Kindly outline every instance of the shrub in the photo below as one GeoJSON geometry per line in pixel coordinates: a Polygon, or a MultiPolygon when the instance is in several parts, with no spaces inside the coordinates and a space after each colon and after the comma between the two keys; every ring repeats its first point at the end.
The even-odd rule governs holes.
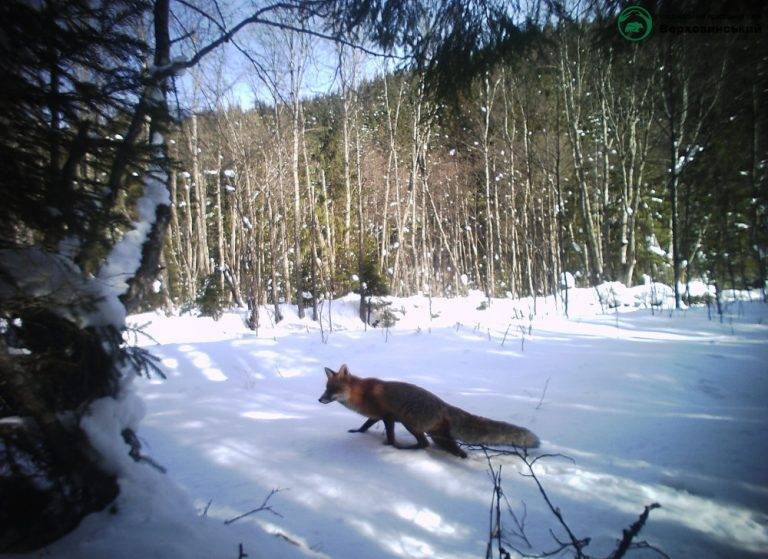
{"type": "Polygon", "coordinates": [[[220,279],[220,272],[216,271],[203,278],[196,301],[197,306],[200,312],[201,316],[209,316],[216,320],[222,317],[227,301],[224,289],[222,289],[220,279]]]}

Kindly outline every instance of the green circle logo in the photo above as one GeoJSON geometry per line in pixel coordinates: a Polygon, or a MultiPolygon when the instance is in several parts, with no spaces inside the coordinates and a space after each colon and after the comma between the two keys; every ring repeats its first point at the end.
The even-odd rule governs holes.
{"type": "Polygon", "coordinates": [[[619,33],[626,39],[633,42],[638,42],[644,40],[651,33],[652,27],[652,19],[650,13],[644,8],[640,6],[629,6],[621,11],[618,17],[617,22],[619,33]]]}

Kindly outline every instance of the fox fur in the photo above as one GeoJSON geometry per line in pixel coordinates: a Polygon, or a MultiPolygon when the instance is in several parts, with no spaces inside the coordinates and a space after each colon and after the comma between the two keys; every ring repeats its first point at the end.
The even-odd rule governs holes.
{"type": "Polygon", "coordinates": [[[336,401],[369,419],[359,428],[348,431],[364,433],[380,419],[384,422],[386,434],[385,443],[398,448],[425,448],[430,446],[425,434],[429,436],[437,446],[450,453],[465,458],[467,454],[456,444],[456,439],[472,444],[497,444],[531,448],[539,447],[540,442],[537,436],[527,429],[504,422],[493,420],[472,414],[445,402],[434,394],[418,386],[403,382],[384,381],[376,378],[362,378],[352,375],[346,365],[342,365],[338,372],[325,368],[327,379],[326,389],[319,401],[325,404],[336,401]],[[394,436],[394,422],[400,422],[417,440],[416,445],[402,446],[397,443],[394,436]]]}

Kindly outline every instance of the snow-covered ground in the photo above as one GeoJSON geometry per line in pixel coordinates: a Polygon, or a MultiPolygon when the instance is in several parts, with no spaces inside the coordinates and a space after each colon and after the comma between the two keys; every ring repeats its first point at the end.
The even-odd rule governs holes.
{"type": "MultiPolygon", "coordinates": [[[[339,558],[484,557],[488,531],[488,511],[492,488],[484,455],[475,453],[465,461],[435,449],[407,451],[384,446],[381,424],[364,434],[347,433],[364,420],[340,405],[317,402],[326,382],[322,367],[347,363],[354,374],[414,382],[468,411],[528,427],[542,438],[541,453],[562,453],[574,459],[552,458],[537,462],[538,476],[578,537],[593,537],[588,551],[603,556],[648,503],[660,502],[640,537],[676,558],[759,557],[768,547],[768,306],[755,302],[731,302],[722,323],[704,307],[678,311],[638,308],[658,296],[649,286],[633,291],[614,286],[615,310],[599,304],[595,290],[570,290],[570,319],[563,318],[551,299],[538,299],[534,318],[531,300],[496,300],[483,311],[479,293],[460,299],[395,298],[392,308],[406,311],[393,329],[362,329],[353,295],[332,303],[333,332],[329,332],[326,304],[323,334],[312,320],[300,320],[286,307],[286,321],[251,332],[243,324],[243,312],[228,312],[221,320],[144,314],[129,319],[146,333],[137,340],[161,358],[167,381],[139,379],[134,384],[147,409],[138,431],[146,452],[169,470],[165,477],[145,465],[137,465],[124,477],[115,515],[107,511],[88,517],[76,531],[43,552],[48,557],[238,557],[238,543],[250,557],[310,556],[339,558]],[[281,489],[268,503],[278,515],[263,511],[225,526],[223,521],[258,507],[273,488],[281,489]]],[[[504,489],[518,515],[527,510],[526,531],[535,552],[555,548],[548,531],[560,528],[516,458],[502,457],[504,489]]],[[[405,442],[411,437],[398,425],[397,436],[405,442]]],[[[632,557],[653,557],[653,552],[634,551],[632,557]]]]}

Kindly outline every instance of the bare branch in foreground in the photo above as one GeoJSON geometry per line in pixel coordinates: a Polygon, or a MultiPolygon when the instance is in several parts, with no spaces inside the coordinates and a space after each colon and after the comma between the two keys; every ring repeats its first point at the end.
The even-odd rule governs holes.
{"type": "Polygon", "coordinates": [[[657,503],[653,503],[650,505],[646,506],[643,512],[638,519],[628,528],[623,530],[623,535],[616,548],[608,557],[608,559],[618,559],[624,556],[631,547],[632,541],[639,533],[647,521],[650,511],[654,509],[660,508],[661,505],[657,503]]]}
{"type": "Polygon", "coordinates": [[[631,544],[629,549],[648,549],[656,553],[665,559],[671,559],[671,557],[662,550],[657,547],[652,545],[645,541],[639,541],[631,544]]]}
{"type": "MultiPolygon", "coordinates": [[[[583,551],[592,542],[590,537],[580,538],[576,536],[566,521],[561,509],[554,505],[532,467],[540,460],[560,456],[573,462],[572,458],[559,454],[543,454],[533,457],[529,456],[527,449],[515,447],[507,448],[496,448],[483,445],[460,445],[470,449],[482,450],[485,455],[494,487],[490,513],[490,527],[485,559],[494,559],[494,543],[498,559],[506,559],[511,557],[504,544],[522,557],[539,559],[558,555],[567,550],[571,549],[576,559],[595,559],[583,551]],[[497,471],[491,460],[495,456],[517,456],[525,464],[526,470],[520,474],[533,479],[548,508],[558,521],[568,538],[562,539],[552,530],[548,531],[558,546],[546,552],[532,553],[519,549],[505,538],[502,527],[500,502],[503,497],[515,526],[509,535],[522,541],[528,548],[532,547],[525,533],[526,508],[522,521],[515,514],[501,486],[501,465],[497,471]]],[[[647,522],[651,511],[661,507],[657,502],[646,506],[637,520],[622,532],[622,537],[606,559],[621,559],[626,556],[627,552],[634,549],[647,549],[655,552],[662,557],[670,559],[665,552],[645,541],[634,541],[647,522]]]]}

